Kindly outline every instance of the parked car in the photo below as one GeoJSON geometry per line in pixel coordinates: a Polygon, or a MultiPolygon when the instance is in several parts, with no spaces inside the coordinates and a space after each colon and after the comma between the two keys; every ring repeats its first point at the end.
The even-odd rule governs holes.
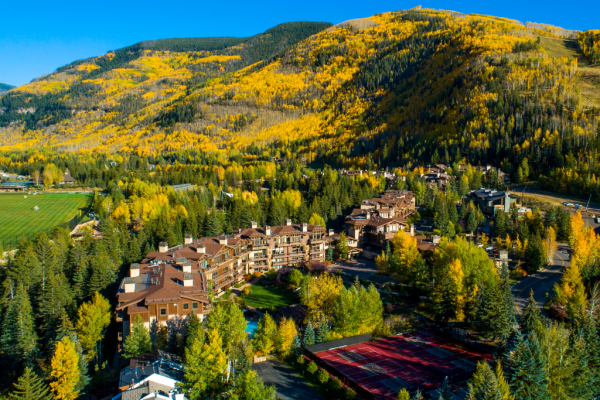
{"type": "Polygon", "coordinates": [[[569,202],[564,202],[563,205],[567,207],[569,207],[573,206],[573,204],[569,202]]]}
{"type": "Polygon", "coordinates": [[[486,249],[484,250],[488,251],[488,252],[493,250],[494,249],[493,246],[489,245],[491,246],[486,247],[486,249]]]}
{"type": "Polygon", "coordinates": [[[483,243],[478,243],[477,246],[479,247],[483,247],[483,243]]]}
{"type": "Polygon", "coordinates": [[[578,204],[576,204],[575,207],[577,209],[582,209],[582,206],[578,204]]]}

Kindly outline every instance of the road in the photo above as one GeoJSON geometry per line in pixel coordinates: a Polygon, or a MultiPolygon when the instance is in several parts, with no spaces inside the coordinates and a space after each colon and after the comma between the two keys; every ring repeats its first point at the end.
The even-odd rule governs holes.
{"type": "Polygon", "coordinates": [[[562,272],[569,264],[570,256],[568,244],[559,244],[553,260],[553,264],[545,270],[523,280],[512,286],[512,293],[515,299],[516,307],[519,315],[526,305],[531,290],[533,289],[534,293],[534,298],[538,306],[542,308],[546,301],[554,295],[553,287],[555,283],[559,282],[562,277],[562,272]]]}
{"type": "Polygon", "coordinates": [[[281,400],[303,400],[307,399],[316,400],[325,400],[325,398],[312,388],[289,367],[277,360],[271,360],[253,364],[252,369],[256,371],[263,380],[266,385],[274,385],[277,392],[277,398],[281,400]]]}

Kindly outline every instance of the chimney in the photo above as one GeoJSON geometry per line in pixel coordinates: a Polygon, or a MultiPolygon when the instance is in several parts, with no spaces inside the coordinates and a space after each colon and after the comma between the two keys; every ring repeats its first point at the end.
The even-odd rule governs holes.
{"type": "Polygon", "coordinates": [[[305,223],[302,223],[302,232],[307,232],[307,225],[309,224],[305,223]]]}
{"type": "Polygon", "coordinates": [[[334,234],[334,230],[333,229],[329,229],[328,234],[330,236],[332,236],[334,234]]]}
{"type": "Polygon", "coordinates": [[[198,244],[196,247],[196,252],[199,253],[206,253],[206,249],[205,244],[198,244]]]}
{"type": "Polygon", "coordinates": [[[166,253],[168,250],[168,243],[166,242],[160,242],[159,245],[159,252],[162,253],[166,253]]]}
{"type": "Polygon", "coordinates": [[[190,234],[186,234],[184,238],[184,244],[187,245],[192,244],[193,240],[193,236],[190,234]]]}
{"type": "Polygon", "coordinates": [[[252,229],[256,229],[257,227],[257,222],[255,221],[251,221],[251,225],[252,229]]]}
{"type": "Polygon", "coordinates": [[[440,236],[436,235],[433,235],[432,238],[433,244],[439,244],[440,240],[440,236]]]}
{"type": "Polygon", "coordinates": [[[193,277],[191,273],[185,273],[183,279],[184,284],[182,285],[185,287],[189,287],[193,286],[193,277]]]}
{"type": "Polygon", "coordinates": [[[184,260],[186,261],[182,262],[182,269],[184,273],[190,273],[192,272],[191,267],[191,262],[188,260],[184,260]]]}
{"type": "Polygon", "coordinates": [[[370,219],[371,218],[371,214],[368,210],[366,214],[366,219],[370,219]]]}
{"type": "Polygon", "coordinates": [[[292,225],[292,220],[290,219],[286,219],[286,226],[288,226],[292,225]]]}
{"type": "Polygon", "coordinates": [[[265,232],[267,236],[271,236],[271,228],[270,226],[266,226],[265,228],[265,232]]]}
{"type": "Polygon", "coordinates": [[[132,277],[126,277],[124,280],[124,292],[127,293],[131,293],[135,292],[135,283],[132,277]]]}
{"type": "Polygon", "coordinates": [[[410,235],[413,236],[414,236],[414,224],[410,224],[410,235]]]}
{"type": "Polygon", "coordinates": [[[220,236],[219,237],[219,243],[222,245],[227,245],[227,238],[224,234],[220,236]]]}
{"type": "Polygon", "coordinates": [[[130,266],[130,277],[138,277],[140,274],[140,268],[138,263],[131,263],[130,266]]]}
{"type": "Polygon", "coordinates": [[[174,395],[174,400],[185,400],[185,395],[182,393],[178,393],[174,395]]]}

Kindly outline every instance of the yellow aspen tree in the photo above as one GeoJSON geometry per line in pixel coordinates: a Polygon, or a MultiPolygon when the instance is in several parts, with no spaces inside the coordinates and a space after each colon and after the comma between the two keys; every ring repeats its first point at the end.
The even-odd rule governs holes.
{"type": "Polygon", "coordinates": [[[74,343],[67,336],[57,343],[55,352],[51,362],[51,371],[50,375],[53,381],[49,384],[56,400],[75,400],[78,396],[79,392],[76,388],[80,378],[79,361],[77,353],[74,343]]]}
{"type": "Polygon", "coordinates": [[[549,264],[551,264],[555,253],[557,249],[556,235],[555,231],[552,227],[548,227],[545,232],[543,241],[543,245],[546,257],[549,264]]]}
{"type": "Polygon", "coordinates": [[[461,261],[458,259],[454,259],[449,265],[449,273],[451,278],[454,282],[457,294],[456,301],[457,306],[456,315],[456,319],[458,322],[463,321],[465,316],[464,312],[465,304],[465,297],[463,283],[464,273],[461,261]]]}
{"type": "Polygon", "coordinates": [[[579,266],[581,260],[578,254],[574,254],[570,262],[570,265],[564,270],[561,282],[555,286],[555,291],[557,294],[557,299],[559,303],[565,306],[568,316],[572,318],[576,316],[580,307],[585,307],[586,299],[585,289],[581,275],[579,266]]]}
{"type": "Polygon", "coordinates": [[[510,252],[512,249],[512,242],[510,237],[509,234],[507,234],[505,240],[505,245],[506,249],[510,252]]]}
{"type": "Polygon", "coordinates": [[[308,307],[306,321],[310,321],[317,320],[324,316],[327,317],[333,314],[333,309],[337,298],[339,297],[343,284],[341,277],[327,274],[323,274],[317,277],[311,277],[307,290],[301,292],[301,297],[302,303],[308,307]]]}
{"type": "Polygon", "coordinates": [[[484,248],[488,246],[489,241],[489,237],[484,233],[482,233],[481,239],[481,243],[482,243],[484,248]]]}
{"type": "Polygon", "coordinates": [[[278,332],[277,349],[280,354],[285,356],[290,353],[294,339],[297,335],[297,331],[295,323],[293,319],[288,319],[284,317],[280,322],[278,332]]]}
{"type": "Polygon", "coordinates": [[[96,292],[91,301],[81,304],[78,310],[78,317],[76,325],[77,333],[82,346],[85,351],[87,360],[90,361],[98,355],[97,344],[104,338],[104,334],[106,329],[110,323],[111,316],[110,311],[110,304],[103,296],[96,292]]]}

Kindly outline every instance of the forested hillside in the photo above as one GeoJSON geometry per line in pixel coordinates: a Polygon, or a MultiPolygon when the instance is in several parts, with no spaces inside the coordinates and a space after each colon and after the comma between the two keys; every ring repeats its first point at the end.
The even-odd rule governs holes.
{"type": "Polygon", "coordinates": [[[7,91],[15,87],[7,84],[1,83],[0,84],[0,93],[6,92],[7,91]]]}
{"type": "Polygon", "coordinates": [[[248,160],[265,155],[264,146],[268,145],[270,157],[275,153],[304,162],[349,167],[408,167],[439,162],[493,163],[520,181],[538,177],[545,187],[561,192],[600,195],[600,185],[597,181],[600,122],[600,66],[598,62],[598,31],[576,32],[550,26],[481,15],[466,15],[455,12],[420,9],[381,14],[333,26],[316,23],[294,23],[280,25],[252,38],[169,39],[142,43],[95,58],[73,63],[20,88],[0,100],[0,144],[11,150],[38,146],[77,152],[134,151],[141,155],[175,152],[192,148],[226,157],[241,155],[248,160]]]}

